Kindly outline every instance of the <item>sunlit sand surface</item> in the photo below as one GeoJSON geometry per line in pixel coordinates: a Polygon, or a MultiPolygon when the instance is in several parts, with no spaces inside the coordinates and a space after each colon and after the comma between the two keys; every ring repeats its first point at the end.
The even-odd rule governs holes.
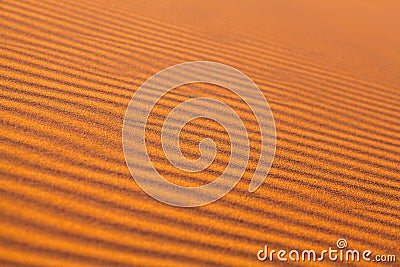
{"type": "MultiPolygon", "coordinates": [[[[352,249],[371,249],[375,253],[400,255],[399,241],[400,231],[400,43],[398,11],[400,4],[394,1],[264,1],[239,2],[221,1],[81,1],[66,0],[18,1],[0,1],[0,106],[1,125],[0,132],[0,264],[6,266],[249,266],[260,264],[255,254],[266,244],[272,249],[307,249],[322,250],[335,245],[336,239],[345,238],[352,249]],[[260,153],[259,129],[251,110],[238,96],[223,88],[204,84],[193,84],[176,88],[163,97],[150,115],[146,135],[147,147],[155,168],[169,181],[186,186],[203,185],[219,177],[229,163],[230,138],[220,124],[206,119],[193,120],[182,129],[180,145],[185,156],[193,160],[200,156],[198,145],[203,138],[212,138],[216,144],[216,159],[201,173],[187,173],[169,164],[162,150],[160,133],[162,124],[170,111],[179,104],[194,97],[212,97],[230,105],[242,119],[250,138],[250,159],[243,177],[235,188],[223,198],[206,206],[188,209],[169,206],[155,200],[142,191],[132,178],[126,165],[122,148],[122,125],[126,108],[137,88],[154,73],[175,64],[197,60],[221,62],[240,70],[256,83],[269,103],[276,122],[277,144],[274,162],[265,182],[253,193],[248,192],[249,183],[254,173],[260,153]]],[[[319,265],[332,265],[327,260],[319,265]]]]}

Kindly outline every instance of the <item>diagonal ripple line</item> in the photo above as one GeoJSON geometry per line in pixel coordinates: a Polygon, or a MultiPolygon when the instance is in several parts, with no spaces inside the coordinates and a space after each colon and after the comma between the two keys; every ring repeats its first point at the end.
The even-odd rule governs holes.
{"type": "Polygon", "coordinates": [[[205,97],[198,97],[190,99],[176,106],[168,115],[163,124],[161,132],[161,141],[163,150],[167,159],[173,166],[188,172],[198,172],[207,168],[214,161],[216,154],[216,145],[212,139],[206,138],[199,143],[200,157],[194,160],[186,158],[182,153],[179,146],[179,135],[185,125],[192,120],[198,118],[207,118],[212,119],[224,127],[229,136],[231,145],[231,152],[229,162],[221,176],[208,184],[196,187],[179,186],[168,181],[155,169],[147,152],[145,137],[146,126],[148,118],[153,108],[161,98],[171,90],[179,86],[191,83],[206,83],[224,87],[239,96],[249,107],[255,116],[260,130],[261,140],[260,158],[249,185],[249,192],[254,192],[264,181],[272,165],[276,146],[276,130],[273,115],[268,103],[261,91],[253,81],[237,69],[220,63],[204,61],[193,61],[172,66],[153,75],[138,88],[127,107],[124,119],[122,133],[122,145],[126,163],[132,176],[139,186],[149,195],[160,202],[179,207],[195,207],[205,205],[220,199],[235,187],[245,172],[250,154],[249,138],[245,127],[239,115],[228,105],[216,99],[205,97]]]}

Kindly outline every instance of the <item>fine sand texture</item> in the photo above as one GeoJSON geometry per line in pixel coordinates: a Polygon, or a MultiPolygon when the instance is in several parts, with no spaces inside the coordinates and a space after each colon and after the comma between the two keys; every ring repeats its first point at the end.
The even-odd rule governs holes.
{"type": "MultiPolygon", "coordinates": [[[[400,2],[383,0],[317,1],[230,1],[60,0],[0,0],[0,266],[277,266],[286,264],[277,261],[260,263],[256,253],[266,245],[273,250],[312,249],[319,251],[333,247],[340,238],[346,239],[350,249],[370,250],[375,254],[395,254],[398,262],[381,266],[398,266],[400,259],[400,18],[400,2]],[[218,178],[227,166],[230,155],[230,140],[225,128],[212,119],[201,118],[190,121],[180,133],[180,145],[183,155],[192,160],[200,156],[198,145],[203,138],[213,138],[218,152],[212,164],[200,172],[186,172],[171,165],[163,152],[160,134],[162,125],[170,111],[179,104],[194,97],[212,97],[229,105],[243,121],[250,139],[250,157],[243,177],[232,191],[216,202],[196,208],[182,208],[166,205],[152,198],[141,189],[132,177],[125,162],[122,146],[122,127],[127,104],[141,84],[154,74],[170,66],[189,61],[210,61],[222,63],[240,70],[256,83],[269,103],[276,125],[276,153],[271,169],[263,184],[253,194],[247,190],[260,156],[260,130],[250,107],[237,95],[223,87],[199,83],[177,87],[166,94],[151,111],[146,130],[147,150],[154,166],[163,177],[176,184],[186,186],[204,185],[218,178]]],[[[333,266],[326,258],[321,262],[296,262],[300,266],[333,266]]],[[[348,264],[356,266],[375,266],[361,262],[348,264]]]]}

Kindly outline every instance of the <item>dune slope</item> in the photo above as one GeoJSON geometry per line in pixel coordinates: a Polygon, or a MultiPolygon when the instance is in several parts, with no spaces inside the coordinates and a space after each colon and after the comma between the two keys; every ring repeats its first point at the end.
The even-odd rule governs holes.
{"type": "MultiPolygon", "coordinates": [[[[258,265],[256,254],[266,244],[272,249],[313,249],[317,251],[336,246],[336,239],[345,238],[352,249],[371,249],[376,254],[397,254],[400,261],[400,139],[399,36],[395,34],[400,24],[395,11],[400,7],[396,2],[326,1],[276,2],[176,1],[82,1],[64,0],[22,1],[2,0],[0,4],[0,114],[1,118],[0,139],[0,263],[5,266],[249,266],[258,265]],[[238,185],[221,200],[199,208],[185,209],[162,204],[145,194],[133,180],[125,163],[121,142],[122,126],[125,110],[135,91],[151,75],[174,64],[198,60],[214,61],[229,65],[245,73],[257,84],[268,101],[275,118],[277,134],[277,147],[273,165],[263,185],[252,194],[247,189],[259,156],[259,128],[249,108],[239,97],[220,87],[196,83],[176,88],[162,98],[150,117],[146,139],[153,164],[166,179],[181,185],[194,186],[209,182],[221,175],[229,160],[229,138],[220,124],[204,119],[192,121],[181,132],[181,145],[185,156],[195,159],[200,155],[197,145],[202,138],[209,137],[215,140],[219,152],[211,166],[202,172],[189,174],[175,168],[167,161],[160,145],[160,129],[165,118],[173,107],[190,98],[204,96],[216,98],[231,106],[243,120],[250,137],[251,156],[246,171],[238,185]]],[[[327,260],[317,265],[332,266],[327,260]]]]}

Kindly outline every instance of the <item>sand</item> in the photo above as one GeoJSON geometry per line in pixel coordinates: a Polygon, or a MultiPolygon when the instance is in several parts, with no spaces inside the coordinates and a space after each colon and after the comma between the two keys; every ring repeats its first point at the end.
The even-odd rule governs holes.
{"type": "MultiPolygon", "coordinates": [[[[0,264],[6,266],[249,266],[258,265],[256,254],[266,244],[271,249],[325,249],[336,246],[336,239],[345,238],[352,249],[371,249],[376,254],[397,254],[400,261],[399,237],[400,233],[400,99],[399,76],[400,66],[399,3],[392,1],[264,1],[237,2],[219,1],[74,1],[70,0],[16,1],[0,1],[0,84],[1,90],[0,167],[0,264]],[[141,190],[129,173],[122,149],[122,125],[126,108],[135,91],[150,75],[175,64],[197,60],[214,61],[229,65],[243,72],[257,84],[268,101],[275,119],[277,134],[277,149],[272,167],[263,185],[252,194],[247,189],[259,156],[259,129],[247,105],[237,96],[223,88],[201,84],[179,87],[167,94],[153,110],[146,135],[149,153],[157,170],[170,181],[187,186],[207,184],[222,173],[229,159],[229,138],[220,124],[201,118],[189,123],[181,134],[181,144],[184,155],[193,159],[199,156],[198,143],[202,138],[211,137],[217,143],[218,152],[215,161],[201,173],[186,173],[168,164],[160,144],[160,128],[170,109],[192,97],[207,96],[219,99],[234,108],[243,120],[251,140],[251,156],[245,173],[237,186],[221,200],[198,208],[176,208],[156,201],[141,190]]],[[[331,266],[329,261],[317,264],[331,266]]]]}

